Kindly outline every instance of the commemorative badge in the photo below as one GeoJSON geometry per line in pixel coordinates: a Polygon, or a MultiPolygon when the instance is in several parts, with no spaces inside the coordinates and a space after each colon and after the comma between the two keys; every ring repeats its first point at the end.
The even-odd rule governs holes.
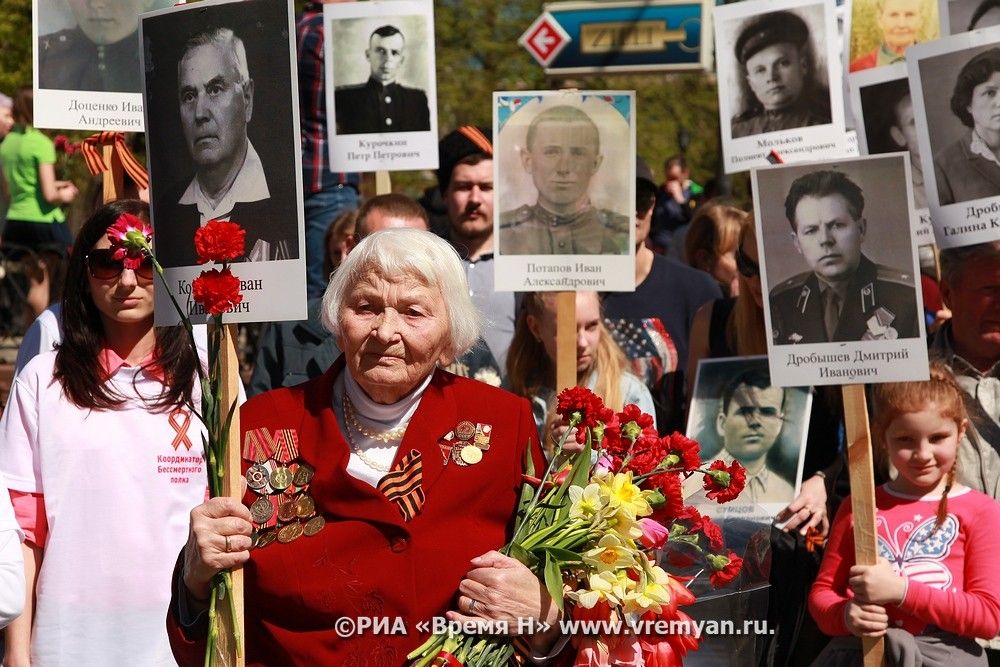
{"type": "Polygon", "coordinates": [[[461,466],[468,466],[477,464],[482,460],[484,452],[490,448],[490,443],[492,428],[491,424],[477,423],[467,420],[461,420],[455,428],[438,440],[445,466],[450,460],[461,466]]]}
{"type": "Polygon", "coordinates": [[[272,432],[262,428],[247,431],[244,435],[242,458],[250,464],[244,476],[248,487],[257,497],[250,505],[251,518],[254,525],[251,548],[263,548],[275,542],[286,544],[304,535],[310,537],[317,534],[325,525],[325,519],[316,513],[316,503],[309,493],[309,486],[315,474],[315,468],[300,457],[297,433],[292,429],[282,429],[272,432]]]}
{"type": "Polygon", "coordinates": [[[887,309],[883,307],[878,307],[872,316],[866,322],[868,328],[862,336],[862,340],[893,340],[898,338],[898,331],[894,328],[890,326],[896,316],[887,309]]]}

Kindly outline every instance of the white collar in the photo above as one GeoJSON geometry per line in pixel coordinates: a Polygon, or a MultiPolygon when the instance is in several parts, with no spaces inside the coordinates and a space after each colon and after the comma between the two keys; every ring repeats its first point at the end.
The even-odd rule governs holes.
{"type": "Polygon", "coordinates": [[[969,148],[971,153],[992,162],[1000,167],[1000,161],[994,153],[974,129],[971,134],[971,140],[969,148]]]}
{"type": "Polygon", "coordinates": [[[197,205],[201,226],[212,219],[228,220],[236,203],[245,202],[252,202],[268,199],[270,195],[261,161],[252,144],[248,139],[247,152],[243,164],[228,192],[224,195],[217,206],[213,207],[208,197],[204,194],[196,175],[180,198],[179,203],[187,205],[197,205]]]}
{"type": "Polygon", "coordinates": [[[343,372],[345,390],[359,417],[366,421],[381,427],[393,428],[410,419],[415,412],[420,402],[422,395],[433,377],[433,372],[412,391],[393,404],[382,404],[375,401],[366,394],[346,368],[343,372]]]}

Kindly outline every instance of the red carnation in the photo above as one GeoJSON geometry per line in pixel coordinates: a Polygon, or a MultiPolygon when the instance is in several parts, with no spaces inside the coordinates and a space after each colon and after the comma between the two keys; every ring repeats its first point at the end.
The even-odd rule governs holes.
{"type": "Polygon", "coordinates": [[[559,393],[556,411],[561,417],[577,426],[577,441],[582,444],[586,438],[586,429],[601,427],[615,416],[613,411],[605,407],[601,398],[585,387],[574,386],[566,389],[559,393]]]}
{"type": "Polygon", "coordinates": [[[678,432],[674,433],[663,438],[663,447],[668,451],[668,466],[673,468],[679,465],[686,471],[693,471],[701,466],[700,452],[700,446],[698,442],[689,438],[678,432]]]}
{"type": "Polygon", "coordinates": [[[653,518],[664,523],[672,521],[682,514],[684,509],[684,501],[681,481],[677,473],[666,473],[650,477],[647,482],[647,488],[659,490],[665,498],[663,504],[655,509],[653,518]]]}
{"type": "Polygon", "coordinates": [[[734,499],[742,492],[746,481],[746,472],[742,465],[736,460],[728,467],[722,460],[715,460],[704,476],[704,487],[710,500],[715,500],[721,504],[734,499]]]}
{"type": "Polygon", "coordinates": [[[195,233],[194,242],[199,264],[210,262],[224,262],[236,260],[244,255],[246,231],[237,223],[218,220],[210,220],[206,225],[198,229],[195,233]]]}
{"type": "Polygon", "coordinates": [[[653,420],[652,416],[642,412],[640,408],[634,404],[627,404],[617,416],[626,437],[635,439],[642,430],[653,427],[653,420]]]}
{"type": "Polygon", "coordinates": [[[243,297],[240,291],[240,279],[231,273],[230,269],[226,268],[221,271],[215,269],[208,271],[203,271],[193,282],[192,289],[194,301],[202,305],[210,315],[218,316],[242,302],[243,297]]]}
{"type": "Polygon", "coordinates": [[[711,550],[719,550],[723,548],[724,544],[723,534],[720,527],[712,521],[710,517],[702,515],[698,519],[697,523],[692,526],[692,532],[701,532],[707,539],[711,550]]]}
{"type": "Polygon", "coordinates": [[[740,572],[743,563],[742,559],[730,550],[727,555],[715,554],[708,554],[707,560],[712,570],[713,570],[709,577],[710,584],[716,588],[720,588],[731,582],[740,572]]]}

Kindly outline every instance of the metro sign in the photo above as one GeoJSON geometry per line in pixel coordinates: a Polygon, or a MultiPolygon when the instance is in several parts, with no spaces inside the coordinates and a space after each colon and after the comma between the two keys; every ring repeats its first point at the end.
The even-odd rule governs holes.
{"type": "Polygon", "coordinates": [[[519,38],[519,42],[534,58],[542,67],[547,67],[563,48],[569,44],[571,40],[570,36],[548,12],[543,12],[519,38]]]}

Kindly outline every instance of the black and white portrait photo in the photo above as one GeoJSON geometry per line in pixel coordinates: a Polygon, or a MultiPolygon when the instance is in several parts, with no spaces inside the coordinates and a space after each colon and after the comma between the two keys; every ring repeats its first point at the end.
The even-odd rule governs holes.
{"type": "MultiPolygon", "coordinates": [[[[245,0],[241,2],[209,0],[145,16],[142,23],[146,85],[147,146],[151,181],[151,209],[156,255],[165,267],[192,267],[198,263],[193,243],[194,232],[212,219],[238,222],[246,232],[245,255],[236,262],[268,263],[301,259],[303,225],[296,82],[289,8],[283,0],[245,0]]],[[[296,275],[291,267],[286,267],[289,281],[296,275]]]]}
{"type": "Polygon", "coordinates": [[[855,105],[855,118],[860,120],[858,130],[861,153],[870,155],[905,151],[909,153],[915,207],[919,210],[927,209],[928,205],[916,126],[913,101],[910,91],[905,65],[901,63],[884,67],[867,70],[850,76],[852,97],[855,105]]]}
{"type": "Polygon", "coordinates": [[[782,157],[786,162],[840,156],[845,149],[843,107],[842,74],[836,48],[836,22],[831,4],[820,2],[749,0],[716,8],[716,34],[719,101],[727,168],[731,172],[767,164],[767,145],[799,144],[797,153],[782,157]],[[761,135],[772,137],[801,137],[791,142],[761,140],[761,135]],[[828,146],[831,137],[837,137],[833,147],[828,146]]]}
{"type": "Polygon", "coordinates": [[[433,7],[430,0],[388,0],[368,3],[332,3],[324,5],[325,50],[337,56],[327,60],[326,87],[331,169],[348,171],[398,170],[437,167],[436,97],[433,7]],[[391,135],[394,148],[374,150],[371,145],[380,138],[371,135],[391,135]]]}
{"type": "Polygon", "coordinates": [[[939,0],[942,35],[954,35],[973,30],[982,29],[1000,25],[1000,0],[939,0]]]}
{"type": "MultiPolygon", "coordinates": [[[[728,464],[735,460],[740,462],[747,471],[746,487],[738,502],[781,509],[792,501],[801,476],[802,458],[808,427],[811,396],[807,388],[772,386],[766,356],[719,359],[704,359],[699,363],[689,415],[686,434],[700,443],[702,460],[722,459],[728,464]]],[[[694,486],[701,487],[701,477],[696,476],[694,486]]],[[[697,500],[698,495],[691,495],[687,501],[697,500]]]]}
{"type": "Polygon", "coordinates": [[[35,99],[35,126],[61,129],[142,131],[141,93],[142,89],[142,72],[140,60],[139,17],[142,13],[172,6],[174,0],[33,0],[35,99]]]}
{"type": "MultiPolygon", "coordinates": [[[[851,349],[883,350],[883,343],[921,348],[924,334],[913,232],[918,218],[911,204],[908,164],[903,154],[899,153],[834,162],[784,166],[752,172],[757,220],[762,287],[768,296],[764,308],[770,336],[769,349],[787,348],[788,355],[805,355],[812,344],[830,344],[837,360],[857,366],[858,358],[851,357],[851,349]]],[[[771,370],[776,384],[833,384],[828,367],[827,382],[818,382],[811,376],[802,376],[808,381],[781,379],[772,357],[771,370]]],[[[785,371],[797,371],[799,367],[785,364],[785,371]]]]}

